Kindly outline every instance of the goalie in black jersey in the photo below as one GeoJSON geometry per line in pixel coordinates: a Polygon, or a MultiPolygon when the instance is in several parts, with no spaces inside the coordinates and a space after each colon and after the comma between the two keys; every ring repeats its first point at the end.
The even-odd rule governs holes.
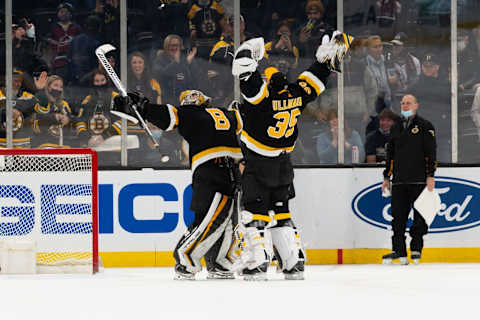
{"type": "Polygon", "coordinates": [[[239,217],[245,228],[244,236],[246,245],[244,251],[246,263],[242,272],[246,280],[265,280],[267,268],[271,258],[265,238],[270,231],[273,250],[286,279],[303,279],[305,256],[298,233],[292,220],[288,205],[294,174],[289,154],[293,150],[298,133],[297,120],[307,103],[312,101],[325,90],[326,81],[332,70],[337,70],[342,58],[349,48],[353,38],[336,30],[331,35],[325,35],[316,53],[316,61],[305,71],[299,75],[295,83],[288,83],[285,75],[270,67],[265,70],[267,81],[263,80],[257,69],[259,60],[264,57],[264,47],[263,38],[252,39],[243,43],[236,51],[232,68],[232,74],[240,78],[241,93],[244,101],[240,107],[240,111],[244,125],[241,135],[242,149],[246,162],[245,169],[242,176],[242,203],[244,208],[239,217]]]}
{"type": "Polygon", "coordinates": [[[223,279],[230,279],[235,277],[231,271],[232,261],[229,256],[229,251],[232,241],[232,230],[231,219],[233,207],[233,197],[236,184],[235,180],[236,174],[234,160],[243,158],[237,137],[242,128],[242,122],[237,111],[229,111],[208,106],[211,99],[198,90],[188,90],[181,93],[181,104],[178,108],[171,105],[160,105],[149,103],[147,99],[136,93],[128,93],[128,98],[117,96],[114,101],[114,111],[134,115],[130,107],[132,102],[136,105],[142,117],[163,130],[172,130],[178,127],[178,132],[189,143],[189,157],[192,173],[193,198],[191,204],[191,210],[195,212],[195,219],[186,232],[179,241],[174,251],[176,279],[194,279],[196,274],[202,269],[200,258],[205,257],[208,273],[208,278],[223,279]]]}

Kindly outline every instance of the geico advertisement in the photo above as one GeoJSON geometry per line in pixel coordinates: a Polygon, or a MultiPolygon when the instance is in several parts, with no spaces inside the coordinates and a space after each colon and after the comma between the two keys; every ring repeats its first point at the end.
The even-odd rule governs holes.
{"type": "Polygon", "coordinates": [[[184,232],[187,225],[193,221],[193,214],[190,210],[190,204],[192,196],[191,177],[191,172],[186,170],[141,170],[137,171],[99,171],[99,217],[100,251],[170,251],[174,249],[176,242],[184,232]]]}
{"type": "MultiPolygon", "coordinates": [[[[392,218],[389,198],[382,198],[380,188],[382,168],[326,168],[322,169],[296,169],[295,174],[296,198],[291,201],[290,208],[306,248],[311,249],[361,248],[389,248],[391,234],[390,225],[392,218]]],[[[192,195],[191,172],[187,170],[146,170],[133,171],[99,171],[99,251],[171,251],[189,223],[193,220],[193,212],[189,210],[192,195]]],[[[38,229],[41,234],[56,234],[61,238],[70,234],[89,233],[91,225],[80,216],[87,213],[83,203],[91,190],[78,188],[77,184],[86,183],[80,179],[67,177],[63,179],[31,176],[28,181],[10,181],[2,178],[0,185],[0,237],[27,235],[38,229]],[[31,216],[35,210],[35,221],[31,216]]],[[[425,239],[425,247],[480,247],[480,235],[478,228],[480,221],[480,168],[440,168],[437,172],[436,188],[442,200],[442,206],[430,227],[430,233],[425,239]]]]}

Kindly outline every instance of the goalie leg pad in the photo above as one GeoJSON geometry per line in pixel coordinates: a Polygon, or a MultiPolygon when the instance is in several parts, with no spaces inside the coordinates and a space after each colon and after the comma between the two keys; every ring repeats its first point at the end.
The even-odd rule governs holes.
{"type": "Polygon", "coordinates": [[[232,199],[217,192],[214,197],[210,207],[206,215],[199,225],[192,230],[187,232],[176,247],[175,251],[175,255],[177,262],[186,267],[187,272],[198,273],[201,269],[200,259],[212,248],[215,243],[221,236],[230,220],[232,212],[232,199]]]}
{"type": "Polygon", "coordinates": [[[283,272],[289,272],[296,267],[299,271],[303,271],[305,260],[305,253],[302,247],[299,235],[295,228],[290,225],[284,225],[286,226],[276,227],[270,229],[273,245],[281,268],[283,272]]]}

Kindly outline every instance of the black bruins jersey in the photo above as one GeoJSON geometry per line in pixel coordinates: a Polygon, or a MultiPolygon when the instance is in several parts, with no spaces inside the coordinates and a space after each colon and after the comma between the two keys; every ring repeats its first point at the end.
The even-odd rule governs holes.
{"type": "Polygon", "coordinates": [[[160,105],[150,104],[146,106],[145,114],[145,118],[152,123],[162,129],[168,131],[178,127],[179,133],[189,144],[189,158],[192,172],[202,164],[210,160],[221,157],[230,157],[238,159],[242,158],[241,150],[237,140],[237,135],[242,129],[242,121],[237,111],[229,111],[218,108],[210,107],[206,108],[193,105],[189,105],[181,106],[177,108],[171,105],[160,105]]]}
{"type": "Polygon", "coordinates": [[[244,124],[241,139],[248,149],[258,154],[269,157],[275,157],[293,151],[298,134],[297,125],[298,118],[308,102],[312,101],[325,90],[326,80],[331,71],[325,65],[315,62],[305,71],[299,75],[295,83],[290,83],[287,89],[275,93],[269,92],[267,84],[262,78],[259,72],[255,71],[247,80],[240,81],[241,92],[245,102],[241,105],[240,109],[244,124]]]}
{"type": "MultiPolygon", "coordinates": [[[[20,89],[13,102],[14,102],[13,108],[17,109],[21,113],[13,119],[12,125],[13,137],[12,143],[14,148],[30,148],[32,131],[31,122],[31,118],[34,108],[38,101],[34,95],[24,90],[20,89]]],[[[0,108],[4,108],[6,98],[3,92],[0,89],[0,108]]],[[[0,137],[0,148],[7,148],[6,137],[0,137]]]]}
{"type": "Polygon", "coordinates": [[[88,132],[92,135],[102,135],[104,138],[121,134],[121,119],[109,113],[113,99],[119,94],[115,91],[111,90],[106,90],[106,95],[103,99],[96,94],[90,94],[83,99],[80,109],[78,110],[77,119],[74,123],[76,134],[79,135],[83,132],[88,132]]]}

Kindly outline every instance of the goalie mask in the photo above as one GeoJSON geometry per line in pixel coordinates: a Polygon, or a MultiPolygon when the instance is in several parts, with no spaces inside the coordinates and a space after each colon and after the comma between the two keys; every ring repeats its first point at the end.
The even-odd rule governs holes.
{"type": "Polygon", "coordinates": [[[274,67],[268,67],[265,71],[265,75],[268,85],[269,92],[276,94],[282,93],[282,91],[287,90],[288,90],[288,82],[285,74],[284,74],[274,67]]]}
{"type": "Polygon", "coordinates": [[[180,105],[192,105],[203,106],[207,106],[208,104],[211,100],[211,98],[207,96],[200,91],[196,90],[186,90],[181,93],[179,98],[180,102],[180,105]]]}

